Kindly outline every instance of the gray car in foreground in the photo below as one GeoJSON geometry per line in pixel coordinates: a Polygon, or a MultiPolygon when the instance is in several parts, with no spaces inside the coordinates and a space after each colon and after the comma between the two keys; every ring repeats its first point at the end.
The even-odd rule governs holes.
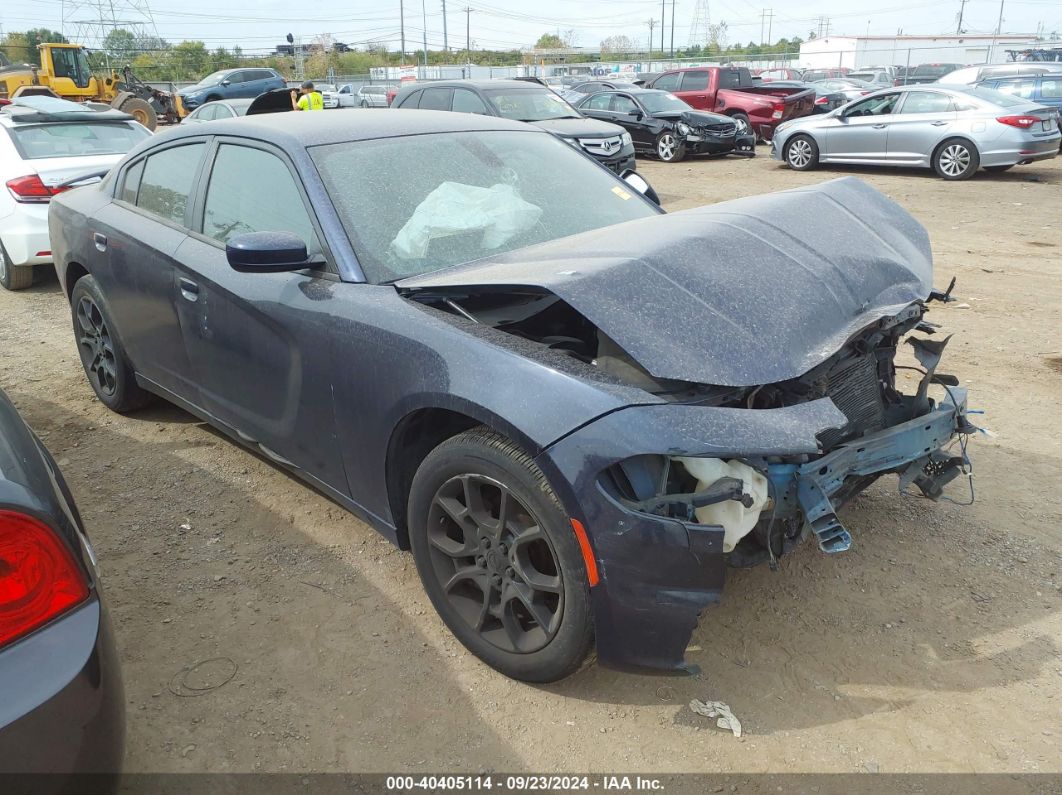
{"type": "Polygon", "coordinates": [[[121,766],[124,750],[124,696],[113,636],[99,589],[94,553],[84,532],[76,506],[54,461],[0,390],[0,792],[83,792],[90,783],[96,791],[113,783],[110,779],[69,780],[70,774],[116,774],[121,766]],[[13,777],[18,774],[54,774],[45,779],[13,777]]]}
{"type": "Polygon", "coordinates": [[[935,84],[881,90],[827,114],[797,119],[779,124],[772,144],[771,155],[796,170],[810,170],[822,163],[840,163],[933,168],[944,180],[968,179],[982,167],[991,172],[1004,171],[1015,166],[1057,156],[1060,138],[1056,110],[990,89],[935,84]]]}

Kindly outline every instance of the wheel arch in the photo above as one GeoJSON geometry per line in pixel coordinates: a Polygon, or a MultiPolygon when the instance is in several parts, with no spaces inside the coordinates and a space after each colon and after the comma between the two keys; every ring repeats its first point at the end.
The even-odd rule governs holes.
{"type": "Polygon", "coordinates": [[[69,303],[71,302],[73,289],[78,281],[82,278],[89,275],[88,269],[80,263],[75,261],[70,261],[64,268],[64,276],[63,280],[64,290],[69,303]]]}
{"type": "Polygon", "coordinates": [[[480,406],[462,401],[448,407],[437,405],[423,405],[404,414],[394,426],[388,441],[385,462],[385,480],[388,505],[396,532],[396,542],[400,549],[409,549],[409,538],[407,518],[407,504],[414,475],[426,456],[442,442],[477,426],[485,426],[507,437],[534,458],[541,448],[509,422],[480,406]]]}

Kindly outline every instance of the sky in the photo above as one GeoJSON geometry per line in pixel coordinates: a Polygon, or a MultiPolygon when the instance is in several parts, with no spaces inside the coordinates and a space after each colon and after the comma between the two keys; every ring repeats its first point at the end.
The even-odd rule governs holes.
{"type": "MultiPolygon", "coordinates": [[[[209,48],[241,46],[247,53],[271,50],[290,32],[308,42],[320,34],[331,34],[335,40],[358,46],[375,41],[397,51],[400,37],[400,3],[404,3],[406,50],[419,49],[426,28],[429,49],[441,49],[444,42],[442,0],[322,0],[301,4],[286,0],[62,0],[4,0],[0,6],[0,25],[5,32],[40,27],[61,29],[64,20],[99,17],[98,5],[115,6],[117,19],[145,19],[137,7],[148,6],[158,35],[172,42],[188,39],[203,41],[209,48]],[[295,8],[304,8],[301,18],[292,12],[295,8]]],[[[543,32],[574,31],[575,46],[596,47],[605,37],[624,34],[640,44],[649,38],[649,18],[657,20],[653,45],[659,47],[661,7],[659,0],[535,0],[450,0],[447,10],[448,43],[452,50],[465,47],[466,7],[473,9],[467,17],[474,49],[512,49],[532,45],[543,32]]],[[[875,35],[955,33],[961,0],[884,0],[880,5],[860,3],[860,11],[844,0],[806,0],[798,4],[776,2],[769,26],[762,6],[752,0],[707,3],[711,22],[727,21],[729,43],[761,42],[761,38],[803,37],[820,28],[820,18],[828,16],[831,35],[875,35]]],[[[1044,32],[1062,31],[1062,0],[1004,0],[1003,33],[1035,33],[1042,23],[1044,32]]],[[[670,48],[672,7],[674,1],[674,41],[676,49],[688,44],[698,0],[665,0],[665,45],[670,48]]],[[[999,0],[966,0],[963,27],[966,33],[993,33],[1000,13],[999,0]]],[[[68,21],[63,32],[72,37],[77,27],[68,21]]]]}

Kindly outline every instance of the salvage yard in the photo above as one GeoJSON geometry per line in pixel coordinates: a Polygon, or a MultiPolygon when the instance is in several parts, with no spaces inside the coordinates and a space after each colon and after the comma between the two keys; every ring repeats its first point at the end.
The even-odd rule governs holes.
{"type": "MultiPolygon", "coordinates": [[[[991,772],[1062,772],[1062,314],[1062,158],[960,183],[940,181],[930,171],[838,168],[797,174],[770,160],[761,145],[757,159],[693,160],[677,164],[638,163],[670,211],[851,175],[864,179],[910,210],[930,230],[939,288],[957,276],[956,304],[933,304],[929,319],[955,335],[940,367],[970,387],[974,419],[991,432],[971,441],[977,502],[970,508],[898,495],[895,477],[882,479],[842,513],[855,539],[850,552],[827,557],[809,543],[781,561],[779,569],[732,570],[723,604],[705,612],[686,658],[703,671],[688,678],[632,676],[593,666],[556,685],[534,687],[504,678],[469,654],[443,625],[424,594],[412,560],[329,500],[175,408],[160,404],[127,418],[112,414],[92,396],[73,345],[68,306],[53,275],[25,292],[0,291],[0,384],[50,449],[66,475],[95,545],[120,649],[128,701],[128,771],[452,771],[991,772]],[[746,735],[737,739],[687,708],[692,698],[726,701],[743,723],[746,735]]],[[[958,502],[969,496],[959,480],[950,489],[958,502]]]]}

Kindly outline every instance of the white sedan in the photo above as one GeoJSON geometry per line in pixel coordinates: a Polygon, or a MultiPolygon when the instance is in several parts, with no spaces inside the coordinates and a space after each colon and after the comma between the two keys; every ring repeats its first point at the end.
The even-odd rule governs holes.
{"type": "Polygon", "coordinates": [[[48,203],[53,195],[76,184],[79,178],[100,177],[130,149],[152,134],[126,114],[115,111],[96,111],[79,104],[50,97],[22,97],[0,109],[0,178],[6,189],[0,191],[0,285],[9,290],[24,289],[32,284],[34,266],[53,262],[48,229],[48,203]]]}

